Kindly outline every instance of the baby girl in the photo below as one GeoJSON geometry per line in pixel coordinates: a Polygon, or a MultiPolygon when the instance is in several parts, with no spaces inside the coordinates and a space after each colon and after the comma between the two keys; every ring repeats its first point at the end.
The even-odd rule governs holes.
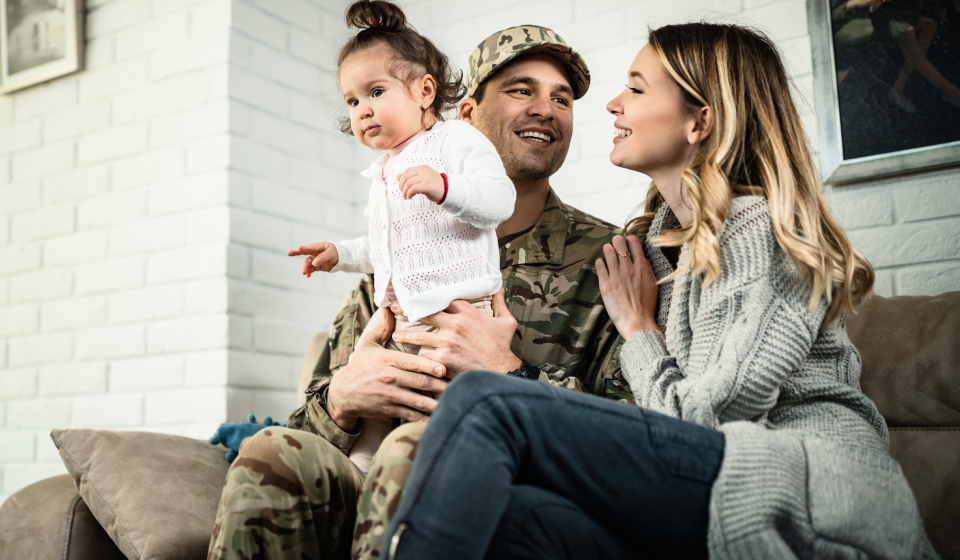
{"type": "MultiPolygon", "coordinates": [[[[287,254],[305,256],[301,273],[346,271],[374,274],[375,297],[381,306],[364,331],[375,329],[395,301],[403,311],[396,315],[396,330],[436,330],[419,320],[447,308],[453,300],[463,299],[492,316],[491,298],[502,287],[496,227],[512,215],[516,193],[494,147],[487,138],[470,125],[459,121],[443,122],[442,112],[455,106],[464,93],[462,74],[454,74],[447,58],[434,44],[407,25],[403,12],[390,2],[365,0],[353,3],[346,14],[348,25],[362,30],[341,49],[338,59],[338,80],[350,115],[343,123],[343,131],[354,135],[363,145],[385,152],[362,174],[372,180],[365,215],[368,220],[368,235],[356,239],[302,245],[287,254]]],[[[372,456],[394,424],[391,418],[364,419],[361,435],[350,452],[350,458],[362,471],[367,473],[372,456]]],[[[400,346],[391,340],[387,347],[410,353],[425,354],[433,348],[400,346]]]]}

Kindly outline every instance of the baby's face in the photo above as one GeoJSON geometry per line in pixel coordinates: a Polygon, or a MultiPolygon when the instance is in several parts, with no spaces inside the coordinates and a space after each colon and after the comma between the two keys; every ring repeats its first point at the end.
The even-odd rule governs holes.
{"type": "Polygon", "coordinates": [[[348,106],[352,132],[361,143],[377,150],[385,150],[396,146],[422,130],[423,110],[418,101],[413,98],[407,85],[391,75],[389,69],[391,54],[387,47],[376,47],[354,53],[343,62],[340,69],[340,84],[344,99],[348,106]]]}

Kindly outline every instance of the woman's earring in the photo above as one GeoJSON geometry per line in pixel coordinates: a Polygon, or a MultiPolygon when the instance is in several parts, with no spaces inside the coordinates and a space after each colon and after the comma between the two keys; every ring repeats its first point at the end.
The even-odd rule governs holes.
{"type": "Polygon", "coordinates": [[[429,102],[425,102],[422,106],[423,110],[427,110],[429,108],[430,104],[429,102]]]}

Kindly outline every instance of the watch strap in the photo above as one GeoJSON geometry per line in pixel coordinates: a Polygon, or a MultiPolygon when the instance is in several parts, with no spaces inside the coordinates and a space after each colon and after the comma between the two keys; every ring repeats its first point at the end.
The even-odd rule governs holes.
{"type": "Polygon", "coordinates": [[[521,361],[521,366],[515,370],[507,373],[506,375],[535,381],[539,379],[540,373],[539,369],[536,368],[524,360],[521,361]]]}

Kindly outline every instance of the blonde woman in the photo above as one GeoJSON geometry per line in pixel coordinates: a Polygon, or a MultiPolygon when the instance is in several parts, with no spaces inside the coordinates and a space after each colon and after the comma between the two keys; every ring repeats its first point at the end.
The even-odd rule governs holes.
{"type": "Polygon", "coordinates": [[[780,57],[768,38],[742,27],[698,23],[657,28],[630,67],[625,90],[607,106],[617,120],[611,162],[653,178],[643,214],[609,245],[597,265],[605,306],[625,342],[620,351],[621,368],[639,406],[629,406],[521,380],[474,371],[460,376],[446,390],[420,444],[411,478],[387,534],[386,549],[391,559],[468,558],[935,558],[911,492],[897,464],[888,456],[888,431],[874,404],[859,391],[860,356],[845,334],[845,317],[871,290],[874,274],[827,212],[780,57]]]}

